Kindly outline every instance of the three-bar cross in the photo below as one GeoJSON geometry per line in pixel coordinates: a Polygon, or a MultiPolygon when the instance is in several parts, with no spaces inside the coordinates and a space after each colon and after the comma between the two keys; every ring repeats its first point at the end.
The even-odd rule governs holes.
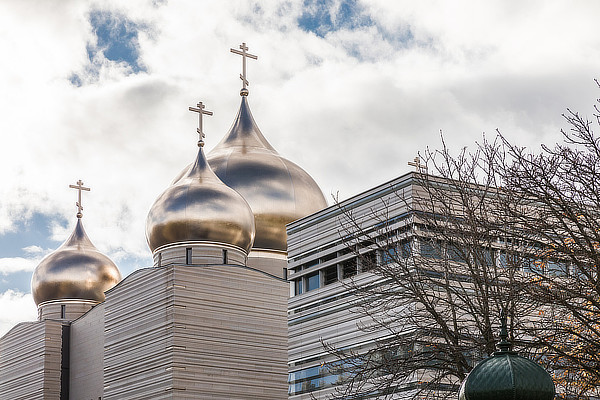
{"type": "Polygon", "coordinates": [[[256,60],[258,57],[254,55],[247,52],[248,48],[244,42],[239,47],[242,51],[235,49],[231,48],[230,51],[235,54],[242,55],[242,74],[240,74],[240,78],[243,83],[243,87],[242,92],[247,92],[247,87],[248,83],[246,73],[246,58],[251,58],[256,60]]]}
{"type": "Polygon", "coordinates": [[[77,185],[69,185],[69,188],[77,189],[78,191],[78,201],[75,203],[78,208],[77,218],[82,218],[82,213],[83,209],[81,197],[81,192],[84,191],[90,191],[90,188],[86,187],[83,186],[83,182],[81,180],[77,180],[77,185]]]}
{"type": "Polygon", "coordinates": [[[197,128],[197,132],[200,136],[198,143],[198,146],[201,147],[205,144],[203,140],[205,136],[203,132],[203,123],[202,117],[203,115],[207,115],[212,116],[213,112],[204,110],[205,107],[202,102],[198,102],[200,103],[197,103],[197,108],[191,107],[189,107],[189,111],[196,112],[198,113],[199,117],[199,127],[197,128]]]}

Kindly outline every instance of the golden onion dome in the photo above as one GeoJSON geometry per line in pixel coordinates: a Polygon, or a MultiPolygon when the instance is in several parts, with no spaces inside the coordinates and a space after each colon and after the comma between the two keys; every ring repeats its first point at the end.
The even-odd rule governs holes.
{"type": "Polygon", "coordinates": [[[227,185],[240,193],[250,206],[254,215],[256,231],[253,248],[259,249],[287,251],[287,243],[286,224],[325,208],[327,203],[319,187],[309,174],[297,165],[281,156],[277,152],[264,137],[254,120],[248,105],[247,91],[242,90],[242,99],[240,109],[234,122],[227,135],[208,155],[208,162],[218,177],[227,185]]]}
{"type": "Polygon", "coordinates": [[[146,235],[149,246],[153,252],[161,246],[182,242],[199,241],[222,243],[237,246],[248,252],[252,245],[254,237],[254,219],[250,208],[245,200],[234,190],[224,184],[214,173],[207,162],[204,154],[201,139],[196,161],[192,164],[160,195],[151,208],[147,218],[146,227],[146,235]]]}
{"type": "Polygon", "coordinates": [[[34,271],[32,279],[32,292],[36,306],[46,301],[71,299],[90,300],[100,302],[104,301],[105,297],[104,292],[117,284],[122,278],[117,266],[105,255],[96,248],[86,234],[81,219],[81,213],[78,213],[78,221],[72,234],[58,249],[44,258],[34,271]]]}

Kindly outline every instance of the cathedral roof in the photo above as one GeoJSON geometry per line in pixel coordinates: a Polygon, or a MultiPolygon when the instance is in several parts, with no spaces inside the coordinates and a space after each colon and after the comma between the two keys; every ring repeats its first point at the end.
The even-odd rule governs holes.
{"type": "Polygon", "coordinates": [[[80,206],[77,223],[74,230],[68,239],[55,251],[44,258],[34,271],[32,279],[32,294],[37,305],[46,301],[71,299],[88,300],[100,302],[105,300],[104,292],[118,283],[121,279],[121,275],[117,267],[110,259],[96,248],[88,237],[83,227],[81,210],[80,206]]]}
{"type": "Polygon", "coordinates": [[[250,206],[254,215],[256,233],[253,248],[260,249],[287,251],[287,237],[285,225],[293,221],[325,208],[327,204],[321,190],[309,174],[297,165],[281,156],[270,144],[259,129],[251,113],[247,98],[248,90],[243,88],[240,108],[233,124],[228,133],[208,155],[208,161],[216,174],[223,182],[241,194],[250,206]]]}
{"type": "MultiPolygon", "coordinates": [[[[236,246],[248,251],[252,245],[254,237],[254,220],[250,208],[244,199],[234,190],[224,184],[214,173],[206,160],[203,149],[201,126],[198,130],[201,136],[196,160],[157,198],[148,215],[146,225],[146,233],[148,244],[153,252],[161,246],[183,242],[213,242],[236,246]]],[[[193,112],[199,110],[190,108],[193,112]]]]}

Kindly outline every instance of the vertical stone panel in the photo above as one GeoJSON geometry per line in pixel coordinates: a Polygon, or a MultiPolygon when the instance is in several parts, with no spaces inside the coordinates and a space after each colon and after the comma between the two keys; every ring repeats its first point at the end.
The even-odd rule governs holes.
{"type": "Polygon", "coordinates": [[[92,309],[80,318],[72,322],[71,326],[70,349],[70,392],[69,394],[71,399],[97,399],[103,396],[104,377],[103,373],[104,351],[104,303],[101,303],[92,309]]]}
{"type": "Polygon", "coordinates": [[[174,269],[174,300],[178,307],[174,315],[174,365],[178,366],[174,371],[176,386],[183,389],[176,398],[229,399],[285,399],[287,395],[287,336],[286,315],[287,283],[248,268],[228,265],[217,266],[179,266],[174,269]]]}
{"type": "Polygon", "coordinates": [[[104,392],[104,400],[151,399],[171,399],[173,392],[172,367],[173,369],[172,318],[173,310],[176,306],[173,303],[171,275],[172,268],[162,268],[146,269],[135,271],[112,289],[106,292],[105,311],[104,392]]]}
{"type": "Polygon", "coordinates": [[[46,320],[34,322],[29,322],[18,324],[0,339],[0,400],[55,400],[60,398],[62,326],[61,321],[46,320]]]}

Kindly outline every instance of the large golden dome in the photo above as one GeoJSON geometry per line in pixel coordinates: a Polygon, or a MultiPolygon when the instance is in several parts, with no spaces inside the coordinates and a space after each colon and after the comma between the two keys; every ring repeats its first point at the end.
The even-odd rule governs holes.
{"type": "Polygon", "coordinates": [[[86,234],[79,214],[77,224],[71,236],[55,251],[44,258],[34,271],[32,279],[32,292],[36,305],[46,301],[71,299],[90,300],[100,302],[104,301],[105,297],[104,292],[117,284],[121,279],[121,275],[116,265],[105,255],[98,251],[86,234]]]}
{"type": "Polygon", "coordinates": [[[158,198],[153,205],[148,215],[146,225],[146,235],[149,246],[153,252],[159,247],[180,242],[199,241],[222,243],[237,246],[248,252],[252,245],[254,237],[254,220],[250,208],[246,202],[239,194],[219,180],[210,167],[206,160],[202,146],[200,146],[196,161],[183,172],[158,198]]]}
{"type": "Polygon", "coordinates": [[[315,212],[327,206],[325,199],[319,187],[307,172],[292,162],[280,156],[264,137],[255,122],[248,105],[247,92],[242,91],[241,106],[233,125],[226,136],[208,155],[208,162],[218,177],[227,185],[240,193],[250,206],[254,215],[256,231],[253,248],[261,249],[287,251],[287,237],[285,225],[293,221],[315,212]]]}

